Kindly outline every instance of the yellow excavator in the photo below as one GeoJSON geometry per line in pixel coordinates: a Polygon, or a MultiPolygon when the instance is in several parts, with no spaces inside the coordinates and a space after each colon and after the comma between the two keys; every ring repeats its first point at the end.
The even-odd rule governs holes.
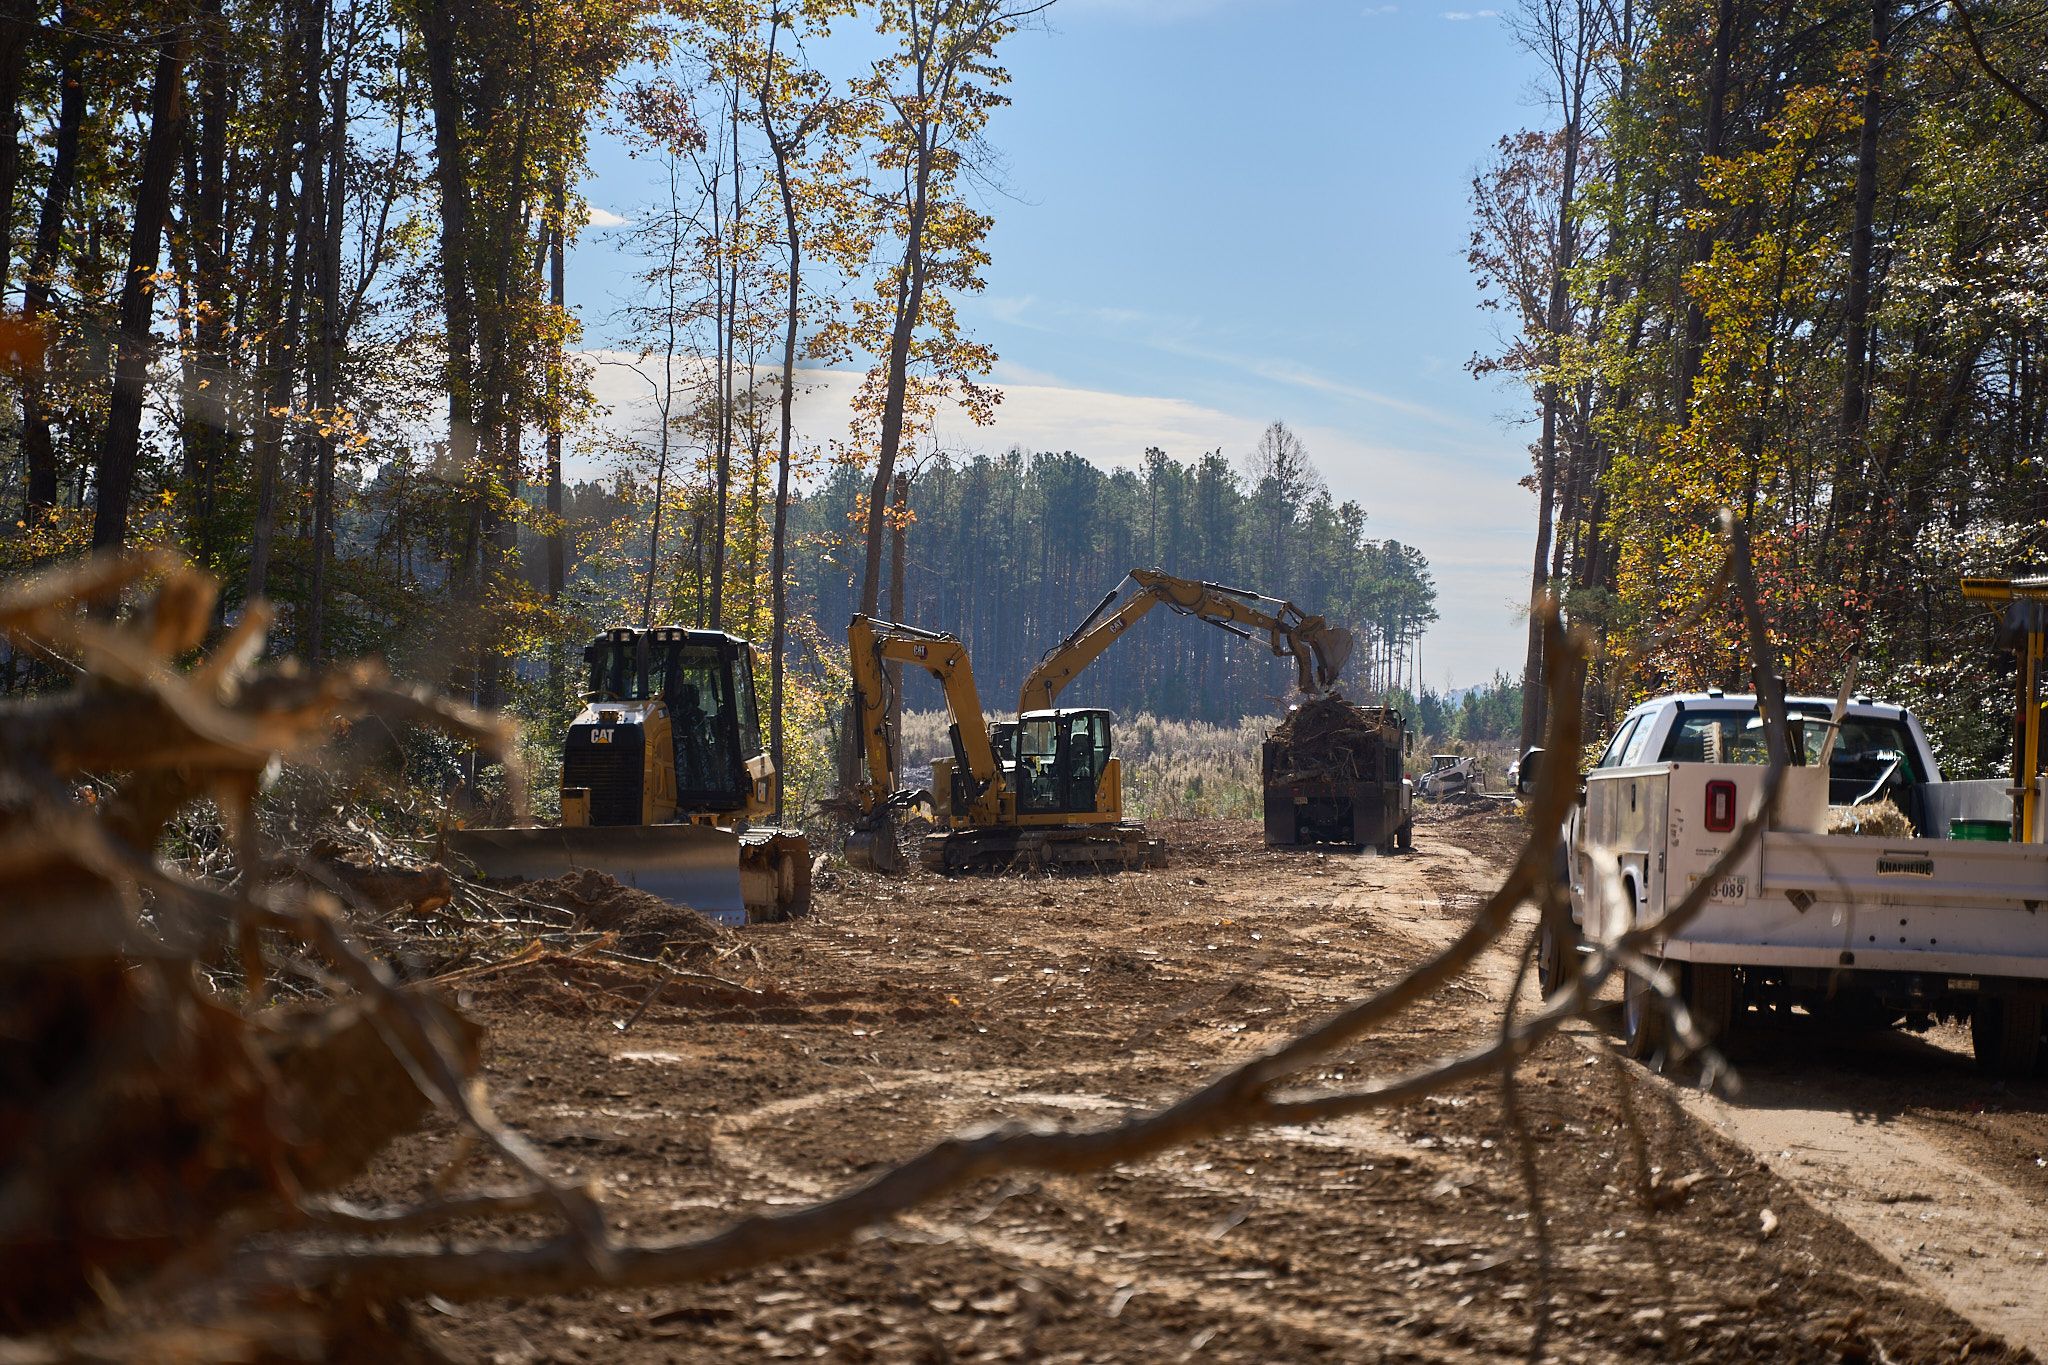
{"type": "Polygon", "coordinates": [[[1078,627],[1045,655],[1024,682],[1019,703],[1019,716],[1054,706],[1062,690],[1151,610],[1163,605],[1178,614],[1192,616],[1249,640],[1263,633],[1274,655],[1295,660],[1300,691],[1313,698],[1333,690],[1354,645],[1353,633],[1306,613],[1290,602],[1243,589],[1171,575],[1158,570],[1134,569],[1126,577],[1137,589],[1111,613],[1124,589],[1119,582],[1078,627]]]}
{"type": "Polygon", "coordinates": [[[928,807],[939,827],[922,841],[919,861],[930,870],[951,873],[993,868],[1075,866],[1109,870],[1164,866],[1164,845],[1123,819],[1121,768],[1113,749],[1111,712],[1097,708],[1040,710],[1006,727],[1000,752],[983,713],[966,646],[956,636],[856,615],[848,632],[857,719],[867,772],[854,793],[860,812],[847,843],[848,858],[858,867],[894,875],[906,865],[894,828],[894,812],[909,807],[928,807]],[[890,727],[892,663],[924,670],[941,684],[950,714],[951,757],[934,763],[933,792],[901,789],[890,727]]]}
{"type": "Polygon", "coordinates": [[[596,635],[583,651],[588,683],[583,706],[566,731],[562,759],[560,827],[450,830],[442,837],[446,849],[491,878],[547,879],[587,867],[730,924],[784,919],[808,910],[811,887],[810,845],[801,831],[756,824],[778,809],[779,775],[761,741],[750,642],[723,632],[668,626],[620,627],[596,635]]]}

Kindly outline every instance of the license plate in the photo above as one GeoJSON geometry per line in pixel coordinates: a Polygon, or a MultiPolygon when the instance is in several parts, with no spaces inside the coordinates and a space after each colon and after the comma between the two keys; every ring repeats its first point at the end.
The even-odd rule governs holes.
{"type": "MultiPolygon", "coordinates": [[[[1709,894],[1709,899],[1715,901],[1742,901],[1748,898],[1746,875],[1737,875],[1722,878],[1714,884],[1709,894]]],[[[1701,874],[1690,874],[1688,881],[1688,887],[1698,884],[1702,879],[1701,874]]]]}

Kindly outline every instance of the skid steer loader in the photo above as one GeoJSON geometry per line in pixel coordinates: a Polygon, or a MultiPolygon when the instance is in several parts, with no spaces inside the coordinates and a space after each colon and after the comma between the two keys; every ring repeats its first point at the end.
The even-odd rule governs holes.
{"type": "Polygon", "coordinates": [[[750,825],[777,808],[779,775],[761,741],[749,641],[722,632],[658,626],[609,628],[584,647],[587,683],[583,707],[568,728],[563,745],[560,827],[450,830],[443,837],[445,849],[489,878],[547,879],[587,867],[728,924],[779,920],[805,912],[810,902],[809,842],[799,830],[750,825]]]}

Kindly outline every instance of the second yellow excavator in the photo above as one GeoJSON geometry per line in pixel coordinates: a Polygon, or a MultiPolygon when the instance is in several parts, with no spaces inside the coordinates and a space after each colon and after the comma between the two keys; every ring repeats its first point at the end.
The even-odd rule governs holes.
{"type": "Polygon", "coordinates": [[[1243,589],[1181,577],[1150,569],[1133,569],[1126,577],[1137,589],[1112,612],[1122,591],[1122,583],[1106,594],[1093,612],[1066,638],[1047,653],[1024,681],[1019,703],[1019,715],[1054,706],[1061,691],[1150,611],[1162,604],[1178,614],[1190,615],[1249,640],[1263,633],[1274,655],[1295,660],[1300,692],[1313,698],[1333,690],[1354,646],[1352,632],[1304,612],[1290,602],[1243,589]]]}
{"type": "Polygon", "coordinates": [[[985,720],[966,647],[956,636],[856,615],[848,628],[850,660],[866,772],[855,793],[861,813],[847,842],[848,860],[868,870],[896,874],[906,863],[893,827],[895,810],[929,805],[939,826],[923,840],[919,860],[929,869],[952,873],[981,868],[1075,866],[1106,870],[1164,866],[1164,845],[1124,819],[1120,763],[1112,751],[1112,713],[1098,708],[1039,710],[1006,727],[1000,752],[985,720]],[[949,709],[951,758],[934,763],[933,792],[901,789],[890,727],[891,663],[922,669],[941,683],[949,709]]]}

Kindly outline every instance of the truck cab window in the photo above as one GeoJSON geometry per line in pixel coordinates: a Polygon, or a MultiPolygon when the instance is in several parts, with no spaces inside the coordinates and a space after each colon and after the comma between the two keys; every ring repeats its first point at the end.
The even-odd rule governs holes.
{"type": "Polygon", "coordinates": [[[1602,768],[1620,766],[1620,757],[1628,742],[1636,730],[1642,727],[1646,717],[1636,716],[1627,719],[1612,739],[1595,766],[1602,768]]]}

